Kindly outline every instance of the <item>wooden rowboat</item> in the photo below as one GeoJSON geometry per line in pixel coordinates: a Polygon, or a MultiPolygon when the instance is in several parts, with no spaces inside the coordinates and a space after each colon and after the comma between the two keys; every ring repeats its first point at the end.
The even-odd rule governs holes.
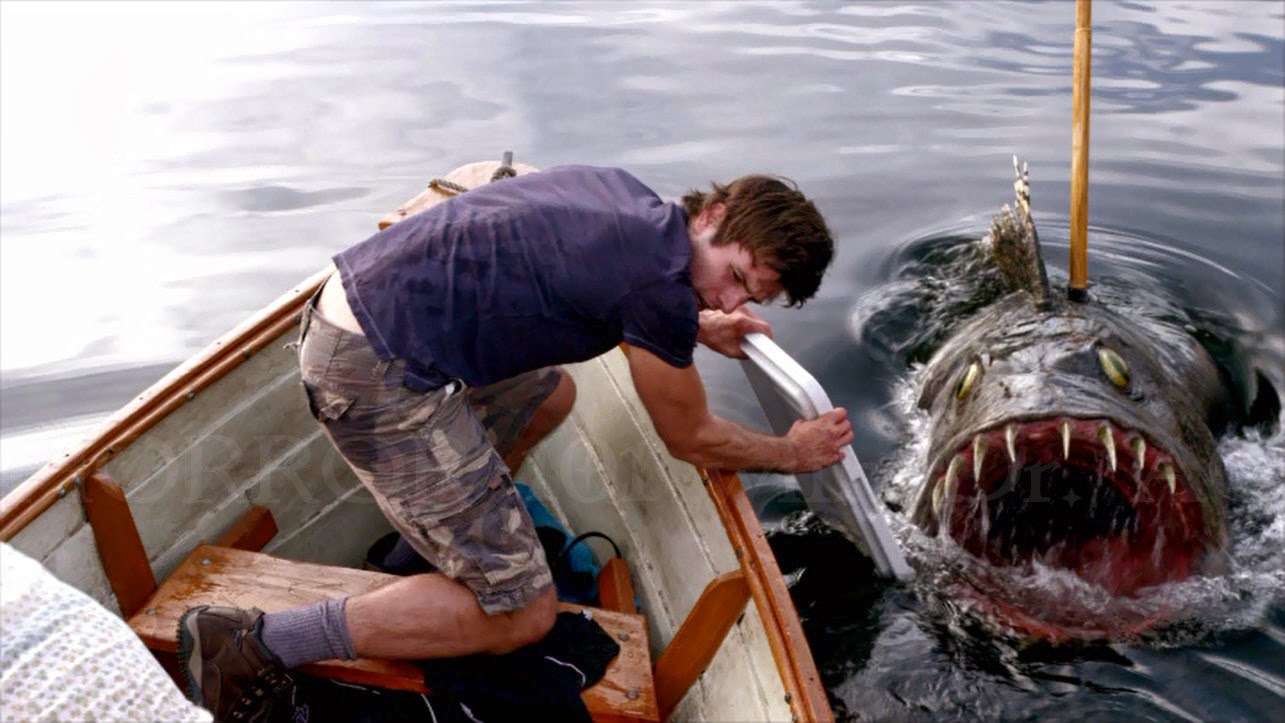
{"type": "MultiPolygon", "coordinates": [[[[235,602],[271,606],[300,601],[311,584],[317,596],[381,584],[379,574],[358,570],[370,543],[391,529],[373,501],[320,432],[303,402],[293,342],[302,307],[326,277],[328,268],[308,279],[164,377],[106,421],[92,438],[47,465],[0,501],[0,537],[125,618],[162,659],[172,647],[172,607],[221,590],[235,602]],[[274,590],[297,596],[277,601],[274,590]]],[[[834,719],[783,578],[737,476],[695,467],[668,456],[630,382],[625,349],[568,367],[580,391],[572,416],[532,453],[516,478],[528,483],[571,531],[601,531],[617,541],[629,566],[605,565],[602,625],[622,639],[632,637],[604,680],[584,695],[596,720],[828,721],[834,719]]],[[[334,677],[414,688],[413,675],[387,661],[312,666],[334,677]]],[[[450,184],[435,184],[380,223],[386,225],[451,196],[450,184]]],[[[443,179],[469,188],[487,180],[499,164],[484,162],[461,167],[443,179]]]]}

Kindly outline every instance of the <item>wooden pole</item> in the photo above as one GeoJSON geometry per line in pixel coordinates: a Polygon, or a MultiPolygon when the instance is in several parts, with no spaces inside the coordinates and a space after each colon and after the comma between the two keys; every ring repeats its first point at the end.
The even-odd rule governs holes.
{"type": "Polygon", "coordinates": [[[1087,236],[1088,214],[1088,167],[1090,99],[1091,39],[1091,0],[1076,0],[1076,26],[1073,51],[1073,120],[1071,202],[1070,278],[1068,294],[1073,301],[1087,300],[1087,236]]]}

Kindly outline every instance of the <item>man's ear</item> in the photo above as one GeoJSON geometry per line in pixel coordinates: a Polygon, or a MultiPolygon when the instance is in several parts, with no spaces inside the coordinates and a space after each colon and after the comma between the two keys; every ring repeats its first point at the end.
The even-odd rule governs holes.
{"type": "Polygon", "coordinates": [[[701,211],[698,215],[696,220],[699,228],[703,230],[708,227],[716,228],[720,226],[726,214],[726,206],[722,203],[714,203],[701,211]]]}

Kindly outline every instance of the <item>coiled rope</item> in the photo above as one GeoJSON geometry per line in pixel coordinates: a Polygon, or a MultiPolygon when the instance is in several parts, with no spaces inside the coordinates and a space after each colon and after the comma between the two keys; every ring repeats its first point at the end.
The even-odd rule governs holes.
{"type": "MultiPolygon", "coordinates": [[[[452,196],[467,192],[468,188],[460,184],[441,178],[434,178],[428,183],[429,188],[447,196],[452,196]]],[[[495,182],[505,178],[516,177],[517,173],[512,166],[513,151],[505,151],[500,165],[491,176],[490,182],[495,182]]]]}

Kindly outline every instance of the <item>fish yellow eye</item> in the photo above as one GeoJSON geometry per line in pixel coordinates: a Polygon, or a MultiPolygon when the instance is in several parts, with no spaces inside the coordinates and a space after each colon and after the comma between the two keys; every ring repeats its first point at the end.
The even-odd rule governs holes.
{"type": "Polygon", "coordinates": [[[1104,373],[1115,386],[1121,389],[1126,389],[1130,386],[1131,380],[1128,366],[1122,357],[1117,352],[1101,346],[1098,351],[1098,359],[1104,373]]]}
{"type": "Polygon", "coordinates": [[[981,375],[982,369],[980,363],[973,361],[969,365],[961,378],[955,391],[956,398],[961,400],[967,397],[970,393],[976,381],[981,375]]]}

